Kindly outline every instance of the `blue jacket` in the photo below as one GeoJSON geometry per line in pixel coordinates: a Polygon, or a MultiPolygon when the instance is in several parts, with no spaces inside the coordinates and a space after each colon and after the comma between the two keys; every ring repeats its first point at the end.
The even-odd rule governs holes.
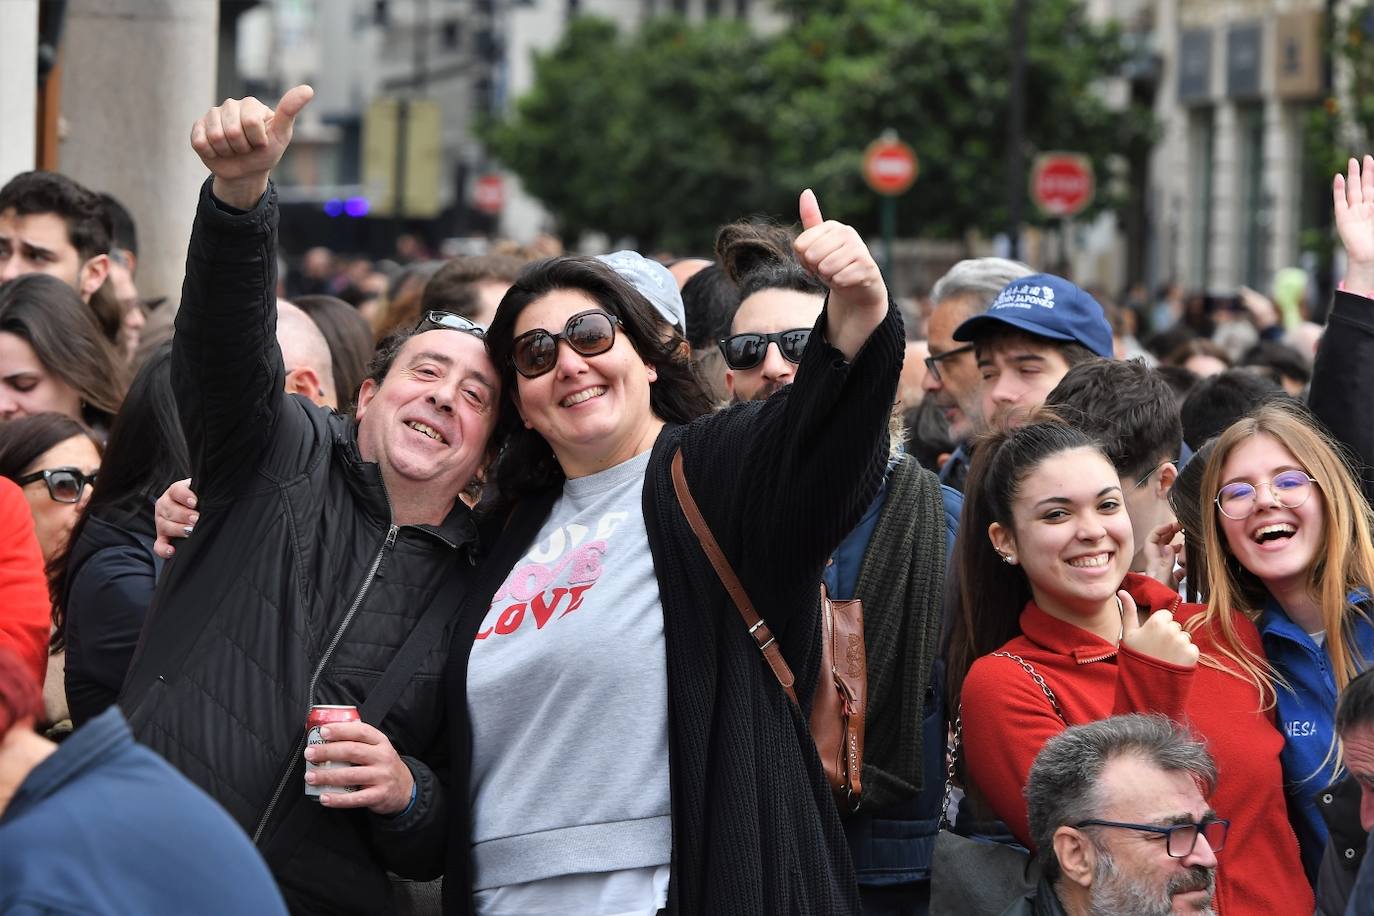
{"type": "MultiPolygon", "coordinates": [[[[857,815],[845,820],[845,829],[860,885],[881,886],[928,880],[943,795],[946,717],[944,704],[943,662],[937,659],[931,678],[931,687],[922,727],[923,768],[925,776],[921,793],[909,802],[873,815],[857,815]]],[[[834,553],[823,575],[828,593],[837,600],[854,597],[863,558],[886,501],[888,486],[885,481],[870,507],[834,553]]],[[[953,572],[951,560],[962,507],[962,494],[947,485],[942,487],[949,578],[953,572]]]]}
{"type": "MultiPolygon", "coordinates": [[[[1266,656],[1288,687],[1277,686],[1277,725],[1285,737],[1285,745],[1280,757],[1285,777],[1291,817],[1300,844],[1304,866],[1310,880],[1315,884],[1328,833],[1316,802],[1316,795],[1337,779],[1334,726],[1337,691],[1328,655],[1271,598],[1257,622],[1266,656]]],[[[1374,626],[1362,618],[1352,617],[1354,647],[1366,659],[1374,659],[1374,626]]]]}
{"type": "Polygon", "coordinates": [[[286,908],[264,862],[237,824],[208,796],[151,751],[135,743],[120,710],[113,707],[87,723],[29,773],[0,817],[0,912],[8,914],[69,913],[96,914],[172,914],[201,913],[285,916],[286,908]]]}
{"type": "Polygon", "coordinates": [[[1366,856],[1361,866],[1353,888],[1350,894],[1345,916],[1374,916],[1374,856],[1366,856]]]}

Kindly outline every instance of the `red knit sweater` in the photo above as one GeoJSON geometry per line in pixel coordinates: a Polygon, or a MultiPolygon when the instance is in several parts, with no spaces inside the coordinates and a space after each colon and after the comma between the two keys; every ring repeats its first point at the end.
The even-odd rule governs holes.
{"type": "Polygon", "coordinates": [[[41,688],[47,671],[47,650],[50,627],[50,608],[42,555],[36,538],[34,524],[27,502],[19,487],[7,479],[0,478],[0,645],[15,653],[41,688]]]}
{"type": "MultiPolygon", "coordinates": [[[[1218,786],[1210,802],[1219,815],[1232,821],[1226,847],[1218,858],[1216,910],[1226,916],[1311,916],[1314,899],[1302,869],[1296,838],[1288,822],[1279,757],[1284,740],[1261,705],[1259,692],[1246,678],[1201,664],[1190,670],[1112,645],[1091,632],[1051,617],[1031,602],[1019,617],[1022,634],[1001,648],[1024,659],[1046,680],[1070,724],[1083,724],[1121,713],[1160,713],[1187,724],[1205,740],[1219,770],[1218,786]]],[[[1032,761],[1046,740],[1064,729],[1046,697],[1016,661],[986,655],[973,664],[962,690],[963,741],[967,772],[973,784],[1021,841],[1030,845],[1024,791],[1032,761]]],[[[1131,574],[1123,584],[1143,612],[1171,607],[1182,621],[1202,612],[1201,605],[1178,605],[1178,595],[1154,580],[1131,574]]],[[[1199,629],[1192,638],[1204,654],[1220,660],[1211,632],[1199,629]]],[[[1252,624],[1237,618],[1236,627],[1255,651],[1260,652],[1259,637],[1252,624]]]]}

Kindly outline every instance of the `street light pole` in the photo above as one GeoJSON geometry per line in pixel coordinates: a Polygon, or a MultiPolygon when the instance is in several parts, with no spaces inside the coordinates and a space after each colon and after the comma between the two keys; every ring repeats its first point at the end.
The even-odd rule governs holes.
{"type": "Polygon", "coordinates": [[[1024,154],[1026,48],[1027,40],[1027,23],[1029,0],[1014,0],[1010,33],[1010,93],[1007,138],[1007,194],[1008,216],[1007,232],[1010,244],[1011,259],[1020,259],[1020,240],[1026,189],[1024,154]]]}

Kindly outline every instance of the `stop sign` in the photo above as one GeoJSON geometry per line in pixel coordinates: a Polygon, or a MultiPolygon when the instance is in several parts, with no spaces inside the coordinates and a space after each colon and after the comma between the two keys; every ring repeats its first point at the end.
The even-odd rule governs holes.
{"type": "Polygon", "coordinates": [[[473,198],[473,204],[476,209],[486,214],[495,215],[502,211],[504,204],[504,185],[502,177],[497,174],[488,174],[478,177],[474,185],[473,198]]]}
{"type": "Polygon", "coordinates": [[[1095,193],[1095,179],[1091,161],[1087,156],[1071,153],[1051,152],[1038,155],[1033,164],[1030,179],[1030,193],[1033,201],[1040,210],[1048,215],[1064,218],[1077,215],[1091,204],[1095,193]]]}
{"type": "Polygon", "coordinates": [[[864,156],[863,171],[866,182],[877,193],[890,196],[895,196],[905,193],[914,183],[918,174],[918,163],[916,155],[912,148],[891,134],[886,134],[868,146],[864,156]]]}

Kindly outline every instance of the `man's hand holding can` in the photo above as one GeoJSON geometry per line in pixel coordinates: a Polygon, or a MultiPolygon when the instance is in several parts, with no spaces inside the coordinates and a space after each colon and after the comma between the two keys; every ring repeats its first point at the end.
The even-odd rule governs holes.
{"type": "Polygon", "coordinates": [[[308,784],[323,788],[319,800],[321,806],[339,808],[366,808],[380,815],[397,815],[410,805],[414,784],[413,776],[386,736],[373,726],[360,722],[335,722],[321,727],[321,737],[325,743],[307,745],[305,759],[312,764],[336,762],[350,765],[331,769],[312,769],[305,777],[308,784]]]}

